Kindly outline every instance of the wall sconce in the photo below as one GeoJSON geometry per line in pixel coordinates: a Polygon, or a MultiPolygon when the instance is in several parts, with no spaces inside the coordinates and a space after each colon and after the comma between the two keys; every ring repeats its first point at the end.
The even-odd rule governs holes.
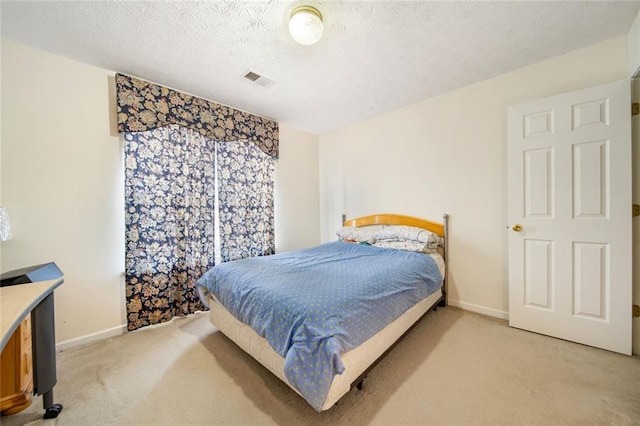
{"type": "Polygon", "coordinates": [[[292,38],[298,43],[304,45],[311,45],[319,41],[323,32],[323,23],[322,16],[316,8],[309,6],[298,6],[292,12],[289,21],[289,31],[292,38]]]}
{"type": "Polygon", "coordinates": [[[0,241],[6,241],[12,239],[11,229],[8,212],[5,207],[0,207],[0,241]]]}

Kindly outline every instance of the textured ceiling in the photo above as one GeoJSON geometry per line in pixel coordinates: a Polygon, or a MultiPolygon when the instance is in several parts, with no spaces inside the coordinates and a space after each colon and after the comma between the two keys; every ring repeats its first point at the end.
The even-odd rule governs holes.
{"type": "Polygon", "coordinates": [[[107,69],[125,73],[271,118],[312,133],[321,134],[381,113],[609,38],[627,33],[640,6],[640,1],[499,2],[356,1],[270,1],[151,2],[109,1],[62,2],[2,1],[0,8],[2,37],[107,69]],[[324,18],[325,32],[320,42],[312,46],[297,45],[287,34],[287,15],[299,4],[311,4],[320,10],[324,18]],[[266,88],[242,77],[250,69],[276,82],[266,88]]]}

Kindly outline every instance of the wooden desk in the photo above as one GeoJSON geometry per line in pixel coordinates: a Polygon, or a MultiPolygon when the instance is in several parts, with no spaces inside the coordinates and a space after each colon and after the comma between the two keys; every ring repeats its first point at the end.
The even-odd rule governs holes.
{"type": "Polygon", "coordinates": [[[62,405],[53,403],[53,387],[56,381],[54,315],[53,304],[53,291],[64,282],[62,277],[54,280],[3,287],[0,287],[0,329],[1,335],[0,350],[4,349],[8,342],[24,320],[30,315],[32,327],[32,346],[34,381],[34,394],[43,394],[43,404],[45,411],[44,418],[55,418],[62,409],[62,405]]]}

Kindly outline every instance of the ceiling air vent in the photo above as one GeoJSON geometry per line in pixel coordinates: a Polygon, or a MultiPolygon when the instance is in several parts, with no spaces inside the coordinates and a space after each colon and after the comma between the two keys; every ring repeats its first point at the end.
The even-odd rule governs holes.
{"type": "Polygon", "coordinates": [[[266,87],[270,86],[275,83],[274,81],[253,71],[248,71],[243,77],[247,79],[260,85],[264,87],[266,87]]]}

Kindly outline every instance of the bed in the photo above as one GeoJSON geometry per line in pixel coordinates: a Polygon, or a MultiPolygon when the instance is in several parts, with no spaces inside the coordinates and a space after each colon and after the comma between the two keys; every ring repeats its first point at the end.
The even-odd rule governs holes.
{"type": "Polygon", "coordinates": [[[317,412],[329,409],[354,386],[361,388],[364,378],[380,359],[389,351],[431,310],[447,304],[446,263],[448,240],[448,216],[444,214],[442,223],[397,214],[379,214],[350,220],[343,219],[343,226],[337,233],[340,240],[304,250],[223,263],[211,269],[197,283],[202,300],[210,307],[210,321],[220,331],[305,399],[317,412]]]}

